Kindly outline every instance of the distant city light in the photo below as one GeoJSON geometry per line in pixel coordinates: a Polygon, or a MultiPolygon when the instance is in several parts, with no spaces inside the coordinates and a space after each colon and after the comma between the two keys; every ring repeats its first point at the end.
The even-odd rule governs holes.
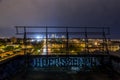
{"type": "Polygon", "coordinates": [[[36,38],[38,42],[41,41],[43,37],[40,35],[38,36],[36,36],[36,38]]]}
{"type": "Polygon", "coordinates": [[[36,40],[32,39],[31,42],[34,42],[36,40]]]}
{"type": "Polygon", "coordinates": [[[95,43],[93,44],[97,46],[99,44],[97,42],[93,42],[95,43]]]}
{"type": "Polygon", "coordinates": [[[37,51],[40,52],[40,50],[37,51]]]}
{"type": "Polygon", "coordinates": [[[39,39],[42,37],[38,36],[35,38],[39,39]]]}

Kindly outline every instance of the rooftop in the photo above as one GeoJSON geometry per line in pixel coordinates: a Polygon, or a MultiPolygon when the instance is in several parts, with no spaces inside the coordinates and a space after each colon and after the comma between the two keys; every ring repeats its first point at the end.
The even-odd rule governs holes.
{"type": "MultiPolygon", "coordinates": [[[[108,41],[109,41],[106,36],[109,35],[109,28],[103,28],[105,27],[100,28],[92,27],[56,27],[58,28],[50,27],[39,27],[17,26],[16,29],[16,33],[19,35],[23,35],[24,37],[23,42],[22,40],[21,46],[12,46],[12,48],[9,46],[6,48],[13,51],[4,52],[4,54],[0,54],[0,56],[4,57],[4,55],[10,55],[9,57],[1,58],[0,61],[0,80],[69,80],[115,80],[120,80],[120,58],[119,51],[115,53],[115,54],[110,51],[109,52],[108,41]],[[38,41],[34,41],[35,38],[30,39],[30,35],[34,35],[35,34],[39,34],[43,36],[41,37],[37,37],[38,41]],[[88,40],[92,38],[99,38],[102,40],[98,41],[98,40],[94,41],[88,40]],[[32,31],[34,28],[38,30],[37,32],[32,31]],[[54,31],[59,28],[59,32],[54,31]],[[82,36],[84,40],[80,40],[81,36],[82,36]],[[20,30],[22,29],[23,31],[20,30]],[[64,33],[64,38],[63,36],[64,33]]],[[[15,39],[13,43],[17,41],[15,39]]]]}

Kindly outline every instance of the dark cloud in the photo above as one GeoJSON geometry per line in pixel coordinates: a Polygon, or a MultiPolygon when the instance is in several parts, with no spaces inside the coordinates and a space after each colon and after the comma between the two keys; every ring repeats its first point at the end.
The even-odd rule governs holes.
{"type": "Polygon", "coordinates": [[[1,36],[2,34],[6,36],[8,34],[3,32],[3,31],[7,31],[9,34],[13,35],[13,31],[14,27],[13,26],[19,25],[34,26],[38,26],[42,25],[42,26],[46,25],[51,26],[51,25],[68,26],[98,26],[96,27],[103,26],[108,26],[112,27],[112,34],[116,36],[113,37],[118,38],[120,38],[118,34],[120,34],[119,30],[120,22],[120,4],[119,6],[120,0],[4,0],[0,2],[0,32],[1,36]],[[10,27],[11,29],[11,30],[9,29],[10,27]]]}

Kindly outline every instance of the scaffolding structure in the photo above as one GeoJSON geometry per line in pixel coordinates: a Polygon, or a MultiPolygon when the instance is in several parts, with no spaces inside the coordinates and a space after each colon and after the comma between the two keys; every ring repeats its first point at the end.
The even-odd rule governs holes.
{"type": "MultiPolygon", "coordinates": [[[[108,64],[112,61],[109,61],[110,59],[108,48],[108,40],[106,36],[110,34],[110,30],[109,27],[72,27],[54,26],[16,26],[16,31],[17,35],[23,35],[24,37],[24,44],[27,48],[27,41],[30,40],[32,34],[33,35],[39,35],[44,36],[38,39],[44,39],[45,45],[46,46],[45,53],[47,54],[43,55],[32,55],[30,56],[27,51],[26,48],[24,49],[26,69],[25,68],[26,73],[28,69],[28,66],[32,66],[32,68],[46,68],[55,67],[59,67],[63,66],[64,68],[62,69],[68,70],[72,68],[72,66],[77,66],[85,69],[83,70],[86,71],[91,68],[94,67],[96,67],[100,65],[106,66],[106,64],[108,64]],[[50,42],[52,44],[56,43],[55,40],[57,39],[61,39],[63,42],[65,47],[63,48],[64,50],[64,52],[59,52],[60,54],[54,52],[50,54],[49,49],[50,42]],[[74,47],[69,45],[73,44],[76,46],[77,45],[81,45],[80,41],[84,42],[84,48],[82,52],[78,50],[77,52],[74,52],[74,54],[70,54],[73,52],[69,51],[72,49],[69,47],[74,47]],[[89,43],[91,39],[100,39],[102,43],[101,42],[102,46],[97,46],[93,47],[89,46],[89,43]],[[90,52],[91,47],[92,49],[96,49],[99,51],[96,51],[93,53],[90,52]],[[74,61],[77,61],[78,64],[74,64],[74,61]],[[62,61],[65,62],[61,64],[61,62],[60,61],[62,61]],[[61,60],[59,61],[57,63],[56,61],[57,60],[61,60]],[[43,62],[49,62],[48,64],[43,62]],[[37,65],[41,65],[42,66],[37,66],[37,65]],[[82,62],[80,61],[81,59],[82,61],[82,62]],[[74,39],[74,43],[73,41],[74,39]],[[53,54],[54,53],[56,54],[53,54]],[[63,53],[65,54],[62,54],[63,53]]],[[[60,48],[55,48],[58,49],[60,48]]],[[[79,46],[78,48],[80,48],[79,46]]]]}
{"type": "MultiPolygon", "coordinates": [[[[70,43],[73,44],[77,45],[77,44],[81,45],[80,40],[84,40],[81,42],[84,42],[85,46],[84,49],[83,54],[89,54],[90,52],[91,47],[93,49],[98,49],[98,47],[101,51],[102,52],[106,54],[109,54],[108,47],[108,40],[106,36],[109,35],[110,35],[110,31],[109,27],[72,27],[56,26],[16,26],[16,34],[19,35],[23,35],[24,37],[24,44],[26,47],[27,43],[27,39],[31,37],[28,36],[33,35],[42,35],[43,37],[38,38],[41,39],[39,38],[44,39],[45,39],[46,45],[45,43],[46,47],[46,55],[48,55],[49,54],[48,49],[50,41],[51,39],[51,41],[57,39],[61,39],[63,41],[63,38],[65,42],[63,42],[61,43],[65,45],[64,50],[65,48],[64,53],[67,55],[71,55],[69,50],[70,48],[70,43]],[[97,39],[101,40],[101,42],[102,46],[89,47],[89,45],[90,39],[97,39]],[[78,43],[74,41],[75,42],[71,41],[75,39],[77,39],[79,42],[78,43]]],[[[80,51],[76,52],[78,53],[77,55],[81,54],[80,53],[80,51]]],[[[54,43],[55,42],[51,43],[54,44],[54,43]]]]}

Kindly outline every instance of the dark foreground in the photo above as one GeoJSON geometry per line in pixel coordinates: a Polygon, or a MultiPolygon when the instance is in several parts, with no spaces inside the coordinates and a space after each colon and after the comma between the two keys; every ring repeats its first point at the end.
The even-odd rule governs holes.
{"type": "Polygon", "coordinates": [[[45,71],[47,72],[43,71],[32,71],[30,72],[25,74],[21,73],[22,74],[17,75],[10,80],[120,80],[120,75],[116,73],[111,73],[107,71],[95,72],[76,72],[78,73],[74,72],[70,73],[72,72],[62,72],[52,71],[54,72],[50,71],[51,72],[45,71]]]}

